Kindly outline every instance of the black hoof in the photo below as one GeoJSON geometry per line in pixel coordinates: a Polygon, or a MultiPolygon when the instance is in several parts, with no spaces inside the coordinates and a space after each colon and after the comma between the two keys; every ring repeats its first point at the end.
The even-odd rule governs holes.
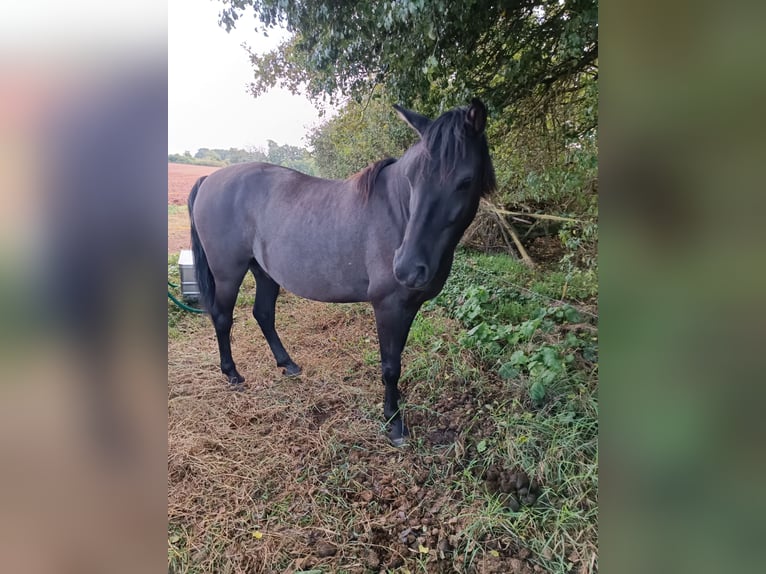
{"type": "Polygon", "coordinates": [[[398,447],[404,446],[408,443],[409,432],[402,419],[399,419],[391,422],[391,429],[388,433],[389,440],[393,446],[398,447]]]}
{"type": "Polygon", "coordinates": [[[283,369],[283,375],[287,377],[295,377],[299,376],[302,372],[302,370],[299,366],[294,363],[290,363],[286,365],[282,365],[283,369]]]}
{"type": "Polygon", "coordinates": [[[244,386],[245,379],[241,374],[235,373],[237,374],[229,375],[228,378],[229,386],[234,390],[242,390],[244,386]]]}

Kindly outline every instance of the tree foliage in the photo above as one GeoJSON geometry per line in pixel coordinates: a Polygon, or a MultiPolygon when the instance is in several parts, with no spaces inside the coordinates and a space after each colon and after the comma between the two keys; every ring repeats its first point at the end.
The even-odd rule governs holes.
{"type": "Polygon", "coordinates": [[[534,94],[545,95],[557,86],[577,87],[584,81],[583,74],[595,76],[598,53],[597,30],[597,0],[510,0],[503,2],[483,0],[391,0],[355,2],[272,0],[221,0],[224,5],[220,14],[220,24],[231,30],[245,13],[254,13],[257,30],[265,32],[280,24],[293,35],[277,49],[264,55],[250,53],[256,74],[251,90],[257,95],[278,84],[296,91],[303,87],[311,97],[321,101],[326,95],[334,102],[341,96],[349,95],[360,101],[381,83],[392,97],[406,104],[420,99],[424,111],[434,113],[440,108],[466,102],[473,96],[478,96],[495,109],[504,109],[517,100],[534,94]]]}

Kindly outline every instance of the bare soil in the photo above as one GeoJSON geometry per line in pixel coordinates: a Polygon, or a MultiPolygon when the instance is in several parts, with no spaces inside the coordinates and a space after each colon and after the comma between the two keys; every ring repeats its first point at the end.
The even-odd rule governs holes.
{"type": "Polygon", "coordinates": [[[177,253],[182,249],[188,249],[190,244],[189,233],[189,223],[186,204],[189,193],[196,180],[203,175],[207,175],[219,169],[218,167],[168,163],[168,205],[173,207],[169,207],[168,214],[168,253],[177,253]]]}
{"type": "Polygon", "coordinates": [[[179,205],[185,205],[191,188],[199,177],[212,173],[220,168],[218,167],[171,163],[168,163],[168,204],[179,205]]]}

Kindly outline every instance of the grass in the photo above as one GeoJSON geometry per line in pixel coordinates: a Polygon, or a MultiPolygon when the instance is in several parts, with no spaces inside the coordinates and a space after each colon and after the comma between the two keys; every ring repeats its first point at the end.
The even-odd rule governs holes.
{"type": "MultiPolygon", "coordinates": [[[[597,359],[595,285],[587,274],[528,270],[510,258],[458,251],[452,274],[441,296],[424,307],[414,322],[403,358],[402,390],[412,438],[407,448],[394,449],[383,439],[382,399],[374,321],[369,305],[321,305],[284,294],[278,302],[277,325],[287,348],[305,371],[300,379],[282,379],[250,313],[253,284],[243,287],[235,313],[234,354],[251,388],[242,393],[229,393],[217,368],[217,350],[209,319],[180,311],[169,302],[169,448],[168,567],[171,572],[507,572],[522,567],[550,573],[597,572],[597,359]],[[490,480],[494,471],[524,473],[541,486],[537,501],[512,509],[507,494],[490,480]],[[530,392],[535,382],[544,386],[544,397],[537,401],[530,392]],[[483,336],[467,334],[483,323],[483,336]],[[330,545],[332,553],[321,552],[322,544],[330,545]]],[[[169,280],[177,281],[175,256],[169,256],[169,280]]]]}

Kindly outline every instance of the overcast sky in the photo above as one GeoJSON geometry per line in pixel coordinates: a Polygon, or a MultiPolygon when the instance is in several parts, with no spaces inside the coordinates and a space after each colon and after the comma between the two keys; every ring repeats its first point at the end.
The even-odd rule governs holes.
{"type": "Polygon", "coordinates": [[[265,52],[276,46],[281,38],[271,32],[268,39],[254,31],[254,17],[249,14],[238,21],[238,28],[227,34],[217,23],[221,4],[214,0],[168,0],[168,96],[169,100],[168,153],[196,152],[200,147],[219,148],[264,146],[269,138],[280,144],[305,145],[304,136],[312,126],[318,123],[318,113],[305,97],[293,96],[287,90],[274,89],[256,99],[247,92],[247,86],[252,80],[254,72],[242,45],[243,41],[258,51],[265,52]]]}

